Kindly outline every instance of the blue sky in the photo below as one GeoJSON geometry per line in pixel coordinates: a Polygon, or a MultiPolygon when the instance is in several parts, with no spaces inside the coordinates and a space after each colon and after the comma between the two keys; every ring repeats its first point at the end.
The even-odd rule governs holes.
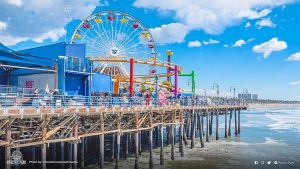
{"type": "MultiPolygon", "coordinates": [[[[64,0],[39,0],[35,1],[23,0],[2,0],[0,4],[1,8],[0,15],[0,42],[1,42],[16,50],[64,41],[64,36],[66,32],[68,41],[80,20],[93,13],[105,10],[119,10],[133,15],[149,28],[157,44],[157,50],[160,55],[161,59],[165,59],[165,51],[169,49],[175,52],[172,61],[183,66],[183,72],[189,72],[193,70],[197,71],[197,88],[206,90],[212,94],[212,83],[218,83],[222,94],[227,95],[231,85],[235,86],[238,92],[242,92],[245,87],[249,92],[257,93],[259,97],[277,99],[300,100],[300,66],[300,40],[299,35],[300,31],[300,1],[286,0],[272,0],[268,1],[250,0],[239,1],[211,0],[198,1],[194,0],[166,0],[162,1],[154,0],[150,1],[144,0],[128,0],[124,1],[118,0],[111,1],[85,0],[66,0],[68,8],[67,19],[64,21],[64,0]],[[67,21],[67,32],[63,27],[67,21]]],[[[187,79],[180,79],[180,85],[184,88],[189,88],[187,79]]]]}

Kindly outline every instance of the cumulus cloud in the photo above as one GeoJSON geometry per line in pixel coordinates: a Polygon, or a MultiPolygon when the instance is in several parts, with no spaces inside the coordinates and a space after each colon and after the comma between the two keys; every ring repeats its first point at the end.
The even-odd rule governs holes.
{"type": "Polygon", "coordinates": [[[255,40],[257,38],[250,38],[246,41],[249,42],[251,42],[255,40]]]}
{"type": "Polygon", "coordinates": [[[22,0],[6,0],[6,2],[12,5],[14,5],[20,7],[22,6],[22,0]]]}
{"type": "Polygon", "coordinates": [[[233,47],[240,47],[245,44],[246,44],[245,40],[241,39],[239,40],[237,40],[233,45],[233,47]]]}
{"type": "Polygon", "coordinates": [[[210,38],[208,41],[203,41],[203,44],[205,45],[216,44],[217,44],[221,41],[215,40],[210,38]]]}
{"type": "Polygon", "coordinates": [[[263,27],[272,27],[273,28],[277,26],[272,22],[270,18],[264,18],[260,20],[255,23],[255,26],[259,28],[259,29],[263,27]]]}
{"type": "Polygon", "coordinates": [[[7,24],[7,29],[0,31],[0,42],[10,46],[19,43],[19,42],[31,40],[37,42],[42,42],[48,39],[55,41],[66,34],[65,30],[63,30],[65,24],[64,20],[65,16],[65,1],[68,9],[67,12],[67,17],[66,21],[68,24],[71,20],[78,19],[82,19],[86,17],[92,13],[96,7],[100,4],[99,0],[81,1],[83,0],[33,0],[9,0],[5,1],[0,1],[1,10],[0,21],[7,24]]]}
{"type": "Polygon", "coordinates": [[[251,25],[251,23],[249,22],[247,22],[244,27],[247,28],[249,28],[251,25]]]}
{"type": "Polygon", "coordinates": [[[300,59],[300,52],[296,52],[298,53],[295,53],[289,56],[287,60],[290,61],[299,61],[300,59]]]}
{"type": "Polygon", "coordinates": [[[171,23],[169,24],[160,26],[162,27],[150,28],[149,30],[151,33],[153,37],[153,38],[158,45],[161,45],[175,43],[179,43],[184,42],[184,40],[189,31],[187,27],[185,25],[178,23],[171,23]]]}
{"type": "Polygon", "coordinates": [[[0,21],[0,31],[7,29],[7,23],[3,22],[0,21]]]}
{"type": "Polygon", "coordinates": [[[226,44],[222,45],[227,48],[230,46],[226,44]]]}
{"type": "Polygon", "coordinates": [[[296,80],[298,81],[290,82],[289,85],[296,86],[300,85],[300,80],[296,80]]]}
{"type": "Polygon", "coordinates": [[[277,37],[275,37],[266,42],[262,43],[258,45],[255,45],[252,50],[257,53],[263,53],[264,58],[268,58],[268,57],[271,53],[275,51],[279,51],[283,50],[287,48],[287,43],[284,41],[279,41],[277,37]]]}
{"type": "Polygon", "coordinates": [[[234,0],[229,2],[224,0],[184,0],[186,1],[178,0],[135,0],[134,5],[136,7],[148,9],[155,9],[160,12],[169,11],[175,15],[174,17],[181,23],[189,27],[190,30],[202,30],[209,34],[221,34],[226,28],[231,26],[240,24],[242,20],[248,19],[249,20],[261,18],[266,16],[272,11],[271,9],[278,6],[287,4],[293,2],[293,0],[274,0],[270,1],[252,0],[234,0]]]}
{"type": "Polygon", "coordinates": [[[189,48],[194,47],[200,47],[202,45],[201,42],[200,42],[197,40],[193,41],[191,41],[188,43],[188,47],[191,47],[189,48]]]}

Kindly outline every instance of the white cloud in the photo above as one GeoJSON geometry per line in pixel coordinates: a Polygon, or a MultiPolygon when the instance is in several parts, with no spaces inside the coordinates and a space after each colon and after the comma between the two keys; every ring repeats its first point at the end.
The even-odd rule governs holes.
{"type": "Polygon", "coordinates": [[[245,40],[241,39],[239,40],[237,40],[233,45],[233,47],[240,47],[245,44],[246,44],[245,40]]]}
{"type": "Polygon", "coordinates": [[[251,25],[251,23],[249,22],[247,22],[244,27],[247,28],[249,28],[251,25]]]}
{"type": "Polygon", "coordinates": [[[53,41],[57,41],[58,39],[66,34],[66,30],[63,28],[59,29],[55,29],[41,35],[36,38],[33,39],[33,41],[40,43],[41,43],[45,40],[47,39],[51,39],[53,41]]]}
{"type": "Polygon", "coordinates": [[[221,41],[215,40],[210,38],[208,41],[203,41],[203,44],[205,45],[216,44],[217,44],[221,41]]]}
{"type": "Polygon", "coordinates": [[[12,5],[14,5],[18,7],[21,7],[22,5],[22,0],[6,0],[6,2],[12,5]]]}
{"type": "Polygon", "coordinates": [[[7,23],[3,22],[0,21],[0,31],[8,29],[7,28],[7,23]]]}
{"type": "MultiPolygon", "coordinates": [[[[55,41],[64,36],[63,29],[65,24],[64,20],[65,14],[65,1],[68,7],[67,18],[67,23],[74,19],[83,19],[91,14],[94,10],[100,4],[99,0],[82,1],[82,0],[39,0],[21,0],[21,8],[17,5],[13,5],[4,1],[0,1],[1,11],[0,20],[6,23],[8,28],[0,32],[0,42],[10,46],[21,42],[30,40],[38,42],[42,42],[48,39],[55,41]]],[[[18,4],[18,1],[9,1],[18,4]]]]}
{"type": "Polygon", "coordinates": [[[222,45],[227,48],[230,46],[226,44],[222,45]]]}
{"type": "Polygon", "coordinates": [[[228,27],[240,24],[242,20],[248,19],[249,20],[256,19],[267,16],[272,10],[271,9],[278,6],[287,4],[292,2],[295,0],[274,0],[270,1],[254,0],[233,0],[229,3],[225,0],[162,0],[135,0],[134,5],[136,7],[148,9],[155,9],[161,13],[165,11],[171,11],[170,15],[174,14],[176,19],[181,23],[186,25],[192,30],[202,30],[209,34],[220,34],[228,27]]]}
{"type": "Polygon", "coordinates": [[[200,42],[197,40],[193,41],[191,41],[188,43],[188,47],[191,47],[189,48],[194,47],[200,47],[202,45],[201,42],[200,42]]]}
{"type": "Polygon", "coordinates": [[[300,52],[296,52],[298,53],[295,53],[290,56],[289,56],[287,60],[290,61],[299,61],[300,59],[300,52]]]}
{"type": "Polygon", "coordinates": [[[257,53],[263,53],[264,58],[268,58],[268,57],[271,53],[275,51],[279,51],[283,50],[287,48],[287,43],[284,41],[278,41],[278,39],[279,38],[275,37],[266,42],[262,43],[258,45],[255,45],[252,50],[257,53]]]}
{"type": "Polygon", "coordinates": [[[300,80],[296,80],[298,81],[290,82],[289,85],[296,86],[300,85],[300,80]]]}
{"type": "Polygon", "coordinates": [[[171,23],[169,24],[160,26],[162,27],[150,28],[149,30],[151,33],[155,42],[160,45],[175,43],[179,43],[184,42],[184,40],[189,31],[187,27],[185,25],[178,23],[171,23]]]}
{"type": "Polygon", "coordinates": [[[251,42],[255,40],[257,38],[250,38],[246,41],[249,42],[251,42]]]}
{"type": "Polygon", "coordinates": [[[264,18],[262,19],[261,20],[256,22],[255,25],[255,26],[259,28],[259,29],[263,27],[272,27],[273,28],[277,26],[272,22],[270,18],[264,18]]]}

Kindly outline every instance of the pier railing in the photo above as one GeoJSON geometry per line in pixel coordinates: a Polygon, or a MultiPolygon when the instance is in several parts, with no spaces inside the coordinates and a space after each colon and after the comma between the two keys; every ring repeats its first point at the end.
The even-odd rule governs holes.
{"type": "Polygon", "coordinates": [[[39,108],[48,107],[52,108],[77,107],[87,106],[104,107],[123,107],[146,106],[165,106],[169,105],[192,106],[204,106],[227,105],[246,105],[243,101],[231,98],[223,98],[198,96],[194,98],[190,97],[178,98],[149,98],[134,96],[136,97],[128,97],[96,96],[75,96],[61,95],[39,94],[24,94],[20,95],[16,94],[10,94],[6,93],[0,95],[0,106],[3,108],[12,107],[16,108],[29,107],[39,108]]]}

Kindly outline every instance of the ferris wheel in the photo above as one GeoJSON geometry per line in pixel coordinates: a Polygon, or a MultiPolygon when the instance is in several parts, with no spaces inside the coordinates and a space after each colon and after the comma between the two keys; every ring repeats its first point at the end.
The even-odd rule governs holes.
{"type": "Polygon", "coordinates": [[[150,32],[139,20],[128,14],[117,11],[104,11],[89,16],[83,20],[74,32],[70,43],[82,44],[86,44],[86,56],[93,61],[94,71],[109,75],[115,78],[129,78],[129,63],[130,57],[145,64],[135,64],[134,69],[136,75],[145,77],[157,73],[157,68],[155,64],[150,64],[157,59],[156,51],[154,41],[150,32]]]}

